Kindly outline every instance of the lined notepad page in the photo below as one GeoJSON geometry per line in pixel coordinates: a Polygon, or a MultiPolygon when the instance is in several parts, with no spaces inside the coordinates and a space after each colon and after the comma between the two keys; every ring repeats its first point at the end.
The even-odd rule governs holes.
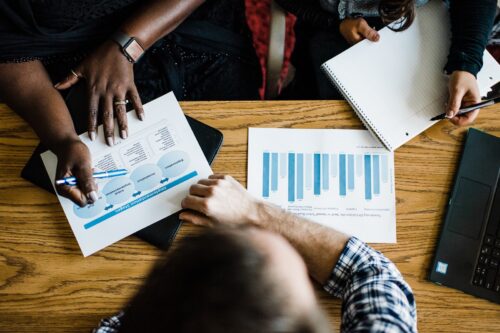
{"type": "MultiPolygon", "coordinates": [[[[435,0],[418,9],[415,21],[410,28],[402,32],[394,32],[387,28],[381,29],[379,42],[362,41],[324,64],[323,68],[355,110],[368,128],[388,149],[394,150],[435,123],[428,120],[432,117],[444,112],[444,106],[447,101],[447,88],[448,78],[443,72],[449,50],[451,36],[448,11],[442,1],[435,0]]],[[[500,80],[500,67],[487,51],[485,52],[483,69],[478,76],[478,82],[482,95],[485,95],[491,86],[500,80]]]]}

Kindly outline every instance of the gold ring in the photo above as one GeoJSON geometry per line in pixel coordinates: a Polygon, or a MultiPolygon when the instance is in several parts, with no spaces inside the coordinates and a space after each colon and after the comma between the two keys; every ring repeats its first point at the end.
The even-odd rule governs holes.
{"type": "Polygon", "coordinates": [[[72,75],[73,75],[78,79],[83,78],[83,77],[82,75],[77,73],[72,69],[70,71],[72,75]]]}
{"type": "Polygon", "coordinates": [[[115,100],[114,103],[115,106],[120,105],[125,105],[130,101],[126,100],[115,100]]]}

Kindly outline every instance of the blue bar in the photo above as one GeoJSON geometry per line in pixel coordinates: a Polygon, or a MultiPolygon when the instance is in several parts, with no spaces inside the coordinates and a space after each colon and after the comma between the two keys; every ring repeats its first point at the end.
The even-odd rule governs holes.
{"type": "Polygon", "coordinates": [[[344,154],[339,154],[339,195],[341,196],[345,196],[346,194],[346,155],[344,154]]]}
{"type": "Polygon", "coordinates": [[[321,193],[321,187],[320,189],[321,181],[321,174],[320,176],[321,168],[321,155],[319,154],[314,154],[314,195],[320,195],[321,193]]]}
{"type": "Polygon", "coordinates": [[[337,177],[338,169],[338,159],[337,154],[332,154],[331,157],[331,173],[333,178],[337,177]]]}
{"type": "Polygon", "coordinates": [[[322,189],[325,190],[329,190],[329,155],[327,154],[322,154],[322,189]]]}
{"type": "Polygon", "coordinates": [[[364,162],[365,182],[365,198],[366,200],[370,200],[372,199],[371,178],[371,155],[365,155],[364,158],[364,162]]]}
{"type": "Polygon", "coordinates": [[[286,153],[281,153],[280,156],[280,177],[283,178],[286,176],[286,165],[287,167],[286,160],[286,153]]]}
{"type": "Polygon", "coordinates": [[[272,156],[271,167],[272,167],[271,172],[271,189],[274,193],[275,192],[278,190],[278,153],[272,153],[271,158],[272,156]]]}
{"type": "Polygon", "coordinates": [[[194,171],[169,183],[130,202],[90,222],[84,224],[84,229],[89,229],[94,226],[108,219],[129,209],[139,204],[160,194],[165,191],[178,185],[198,175],[197,171],[194,171]]]}
{"type": "Polygon", "coordinates": [[[265,199],[269,197],[269,173],[270,169],[269,164],[270,160],[269,159],[269,153],[264,151],[263,156],[263,172],[262,195],[265,199]]]}
{"type": "Polygon", "coordinates": [[[379,155],[373,155],[373,190],[375,195],[379,195],[380,193],[380,174],[379,159],[379,155]]]}
{"type": "Polygon", "coordinates": [[[298,153],[300,154],[297,154],[297,198],[298,200],[302,200],[304,198],[304,194],[303,190],[304,186],[304,181],[303,162],[304,158],[302,153],[298,153]]]}
{"type": "Polygon", "coordinates": [[[385,155],[381,155],[381,162],[382,176],[381,176],[383,184],[388,182],[388,159],[387,155],[383,154],[385,155]]]}
{"type": "Polygon", "coordinates": [[[305,169],[306,185],[306,189],[310,190],[312,187],[312,154],[306,154],[306,164],[305,169]]]}
{"type": "Polygon", "coordinates": [[[354,155],[350,154],[348,156],[348,188],[350,191],[354,190],[354,155]]]}
{"type": "Polygon", "coordinates": [[[295,154],[293,153],[289,153],[288,156],[288,201],[290,202],[294,202],[295,200],[295,154]]]}

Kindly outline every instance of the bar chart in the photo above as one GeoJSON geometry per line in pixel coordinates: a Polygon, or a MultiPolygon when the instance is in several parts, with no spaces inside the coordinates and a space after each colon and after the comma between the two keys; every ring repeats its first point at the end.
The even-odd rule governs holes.
{"type": "Polygon", "coordinates": [[[287,197],[289,202],[304,200],[304,193],[310,193],[315,196],[319,196],[326,191],[337,191],[339,196],[344,197],[357,190],[362,189],[365,200],[372,200],[381,194],[381,184],[387,184],[389,180],[388,158],[387,154],[361,154],[297,153],[293,152],[283,153],[265,151],[262,157],[262,197],[269,198],[272,193],[279,191],[279,178],[286,178],[287,197]]]}
{"type": "Polygon", "coordinates": [[[364,130],[298,129],[259,129],[251,128],[249,136],[248,169],[247,187],[250,193],[293,213],[355,236],[367,242],[396,242],[395,223],[394,154],[386,149],[364,130]]]}

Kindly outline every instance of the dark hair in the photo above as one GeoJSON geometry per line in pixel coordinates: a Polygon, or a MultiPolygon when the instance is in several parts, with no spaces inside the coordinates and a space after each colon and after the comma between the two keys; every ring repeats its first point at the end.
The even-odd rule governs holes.
{"type": "Polygon", "coordinates": [[[407,29],[413,23],[415,16],[415,5],[414,0],[380,0],[379,7],[379,13],[383,23],[387,25],[388,24],[396,21],[401,20],[401,22],[390,28],[395,31],[402,31],[407,29]]]}
{"type": "Polygon", "coordinates": [[[217,332],[240,333],[276,333],[302,333],[329,332],[328,325],[320,310],[308,316],[291,315],[283,291],[269,277],[267,257],[255,247],[250,238],[244,236],[245,229],[219,229],[205,232],[198,236],[184,238],[181,243],[167,258],[156,265],[143,286],[126,308],[120,333],[137,332],[213,333],[217,332]]]}

